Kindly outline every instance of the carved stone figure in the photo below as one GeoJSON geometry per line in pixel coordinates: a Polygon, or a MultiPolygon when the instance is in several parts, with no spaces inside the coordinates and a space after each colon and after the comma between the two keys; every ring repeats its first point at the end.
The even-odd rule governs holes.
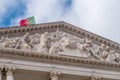
{"type": "Polygon", "coordinates": [[[21,49],[26,50],[31,50],[32,49],[31,46],[30,46],[26,43],[25,43],[21,45],[21,49]]]}
{"type": "Polygon", "coordinates": [[[105,44],[101,44],[100,48],[99,48],[97,53],[100,55],[105,49],[106,48],[105,44]]]}
{"type": "Polygon", "coordinates": [[[45,33],[41,35],[40,41],[40,45],[42,48],[46,48],[46,44],[48,39],[48,32],[45,32],[45,33]]]}
{"type": "Polygon", "coordinates": [[[23,37],[24,41],[28,43],[28,45],[31,41],[29,33],[26,33],[23,37]]]}
{"type": "Polygon", "coordinates": [[[109,46],[106,46],[104,50],[100,53],[100,57],[104,60],[106,60],[110,52],[109,46]]]}
{"type": "Polygon", "coordinates": [[[77,44],[75,40],[73,39],[70,38],[72,37],[69,37],[66,33],[61,39],[60,41],[62,45],[63,50],[68,49],[72,50],[76,50],[77,49],[77,45],[75,44],[77,44]]]}
{"type": "Polygon", "coordinates": [[[17,45],[16,43],[15,49],[21,49],[22,40],[18,40],[17,45]]]}
{"type": "Polygon", "coordinates": [[[31,37],[35,38],[39,38],[41,35],[37,33],[36,33],[31,37]]]}
{"type": "Polygon", "coordinates": [[[59,39],[60,41],[60,35],[59,28],[57,28],[56,32],[54,34],[54,40],[58,41],[59,39]]]}
{"type": "Polygon", "coordinates": [[[49,54],[55,54],[59,52],[63,51],[62,48],[62,46],[61,46],[59,41],[55,42],[54,42],[51,46],[49,50],[49,54]]]}
{"type": "Polygon", "coordinates": [[[31,44],[39,44],[40,42],[40,40],[36,38],[32,38],[31,40],[31,44]]]}
{"type": "Polygon", "coordinates": [[[16,42],[14,40],[10,39],[7,37],[5,41],[3,43],[3,47],[8,48],[15,48],[16,42]]]}
{"type": "Polygon", "coordinates": [[[37,37],[33,39],[31,39],[31,44],[33,48],[33,50],[39,52],[44,53],[48,53],[48,32],[46,32],[42,34],[40,38],[37,38],[37,37]]]}
{"type": "Polygon", "coordinates": [[[114,50],[110,50],[107,58],[106,57],[106,61],[115,62],[115,56],[116,52],[114,50]]]}
{"type": "Polygon", "coordinates": [[[115,62],[116,62],[120,63],[120,54],[119,53],[115,53],[115,62]]]}
{"type": "Polygon", "coordinates": [[[64,49],[69,48],[70,42],[70,41],[67,36],[68,35],[64,35],[61,39],[62,47],[64,49]]]}
{"type": "Polygon", "coordinates": [[[22,39],[19,39],[19,40],[16,45],[15,48],[16,49],[29,50],[33,49],[32,48],[27,42],[22,39]]]}
{"type": "Polygon", "coordinates": [[[85,40],[83,44],[80,44],[79,49],[81,54],[82,53],[89,52],[92,46],[92,43],[91,45],[92,41],[90,41],[86,38],[87,39],[83,39],[85,40]]]}
{"type": "Polygon", "coordinates": [[[4,42],[6,39],[6,37],[2,36],[0,40],[0,43],[4,42]]]}
{"type": "Polygon", "coordinates": [[[85,40],[83,42],[85,43],[80,44],[79,48],[77,49],[79,49],[81,54],[83,54],[83,53],[87,55],[89,57],[87,58],[94,59],[100,59],[100,56],[95,52],[92,41],[87,39],[87,38],[82,40],[85,40]]]}
{"type": "Polygon", "coordinates": [[[75,56],[77,55],[79,56],[80,54],[80,57],[84,55],[85,58],[95,59],[109,61],[120,63],[120,53],[119,53],[115,51],[110,49],[109,46],[104,45],[106,44],[101,44],[101,46],[100,46],[97,44],[95,44],[90,40],[86,38],[81,38],[65,32],[59,31],[59,29],[57,29],[56,32],[52,32],[50,33],[46,32],[42,34],[39,34],[37,33],[33,35],[31,35],[28,33],[27,33],[21,37],[13,38],[15,37],[9,38],[6,36],[4,38],[4,36],[0,38],[0,47],[5,48],[10,48],[26,50],[31,50],[43,53],[55,54],[60,53],[60,54],[69,53],[66,55],[70,54],[70,56],[75,54],[75,56]]]}

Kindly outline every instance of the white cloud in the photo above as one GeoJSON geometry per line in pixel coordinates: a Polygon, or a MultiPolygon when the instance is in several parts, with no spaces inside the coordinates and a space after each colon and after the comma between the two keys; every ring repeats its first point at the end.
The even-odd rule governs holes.
{"type": "MultiPolygon", "coordinates": [[[[73,22],[72,22],[73,24],[81,27],[87,30],[95,33],[110,39],[120,43],[119,33],[120,27],[120,4],[119,6],[120,1],[118,0],[74,0],[74,4],[72,8],[74,12],[77,15],[72,18],[73,22]],[[74,20],[78,19],[77,20],[77,21],[74,20]]],[[[71,14],[73,14],[72,12],[71,14]]]]}
{"type": "Polygon", "coordinates": [[[49,0],[51,1],[45,0],[33,0],[35,1],[32,0],[28,2],[27,5],[27,10],[26,15],[29,16],[33,16],[31,15],[35,16],[36,22],[38,23],[42,22],[55,21],[58,19],[61,13],[61,8],[57,0],[49,0]]]}
{"type": "Polygon", "coordinates": [[[2,18],[6,16],[5,14],[7,11],[11,11],[7,9],[10,9],[8,8],[15,5],[16,1],[14,0],[9,0],[11,1],[5,0],[0,0],[0,21],[2,21],[2,18]]]}
{"type": "Polygon", "coordinates": [[[70,23],[74,25],[78,26],[87,30],[95,33],[105,37],[111,39],[120,43],[119,33],[120,27],[120,18],[119,13],[120,15],[120,9],[119,0],[73,0],[73,4],[70,9],[63,14],[64,10],[62,6],[60,1],[58,0],[27,0],[26,3],[27,9],[25,15],[24,15],[13,20],[14,25],[16,22],[18,25],[18,21],[21,19],[24,19],[25,17],[34,16],[37,23],[49,22],[56,21],[62,21],[62,20],[70,23]]]}
{"type": "Polygon", "coordinates": [[[26,14],[20,17],[15,18],[17,19],[13,19],[11,25],[15,25],[19,23],[18,22],[22,19],[32,16],[34,16],[36,21],[36,23],[50,22],[54,21],[58,21],[60,18],[61,13],[62,9],[60,5],[57,0],[49,0],[51,1],[45,0],[27,0],[26,2],[26,6],[27,8],[25,13],[26,14]]]}

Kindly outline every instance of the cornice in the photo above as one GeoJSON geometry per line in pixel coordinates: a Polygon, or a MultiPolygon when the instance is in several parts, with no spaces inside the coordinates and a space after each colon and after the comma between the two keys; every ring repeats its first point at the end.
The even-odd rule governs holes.
{"type": "Polygon", "coordinates": [[[120,64],[119,63],[115,63],[114,61],[114,63],[105,61],[94,60],[90,59],[86,59],[73,57],[61,56],[56,54],[50,55],[52,54],[48,54],[36,52],[27,51],[14,49],[10,49],[0,48],[0,54],[3,54],[9,56],[15,56],[13,57],[19,56],[25,58],[25,57],[37,59],[42,60],[47,60],[52,62],[53,61],[60,62],[64,62],[64,64],[70,63],[71,65],[72,63],[72,66],[76,64],[77,66],[79,64],[80,66],[80,64],[92,66],[92,65],[102,67],[107,67],[108,68],[109,67],[115,69],[120,68],[120,64]]]}
{"type": "Polygon", "coordinates": [[[20,26],[12,27],[8,28],[0,29],[0,36],[11,35],[15,35],[19,33],[20,34],[27,33],[25,32],[29,32],[42,31],[40,30],[44,31],[48,31],[49,33],[49,29],[50,30],[56,29],[55,30],[58,28],[61,30],[65,31],[69,31],[68,32],[76,35],[80,37],[86,37],[98,43],[99,44],[105,44],[109,46],[114,49],[115,49],[120,52],[120,44],[112,41],[103,37],[100,36],[93,33],[77,27],[73,25],[69,24],[65,22],[61,22],[63,21],[59,22],[46,23],[40,24],[36,24],[32,26],[26,27],[18,27],[20,26]]]}
{"type": "Polygon", "coordinates": [[[109,46],[113,48],[118,50],[119,48],[120,50],[120,44],[111,40],[107,39],[103,37],[93,33],[83,29],[75,26],[71,24],[65,22],[63,28],[72,32],[80,35],[84,37],[86,37],[101,44],[104,44],[109,46]]]}

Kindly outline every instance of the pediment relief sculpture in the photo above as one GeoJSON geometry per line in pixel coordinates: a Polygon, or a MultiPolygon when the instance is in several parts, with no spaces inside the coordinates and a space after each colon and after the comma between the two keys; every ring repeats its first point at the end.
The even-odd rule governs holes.
{"type": "Polygon", "coordinates": [[[28,51],[30,50],[42,53],[49,54],[66,54],[73,56],[78,55],[79,57],[83,57],[89,59],[95,59],[100,60],[111,61],[120,63],[120,54],[115,51],[110,49],[110,47],[103,44],[100,45],[96,44],[91,40],[87,38],[80,38],[71,34],[61,31],[57,30],[58,31],[50,33],[46,32],[42,33],[44,34],[39,34],[37,33],[33,35],[31,35],[28,33],[27,33],[21,37],[11,38],[9,38],[6,36],[1,37],[0,42],[0,47],[5,48],[10,48],[24,50],[28,50],[28,51]]]}

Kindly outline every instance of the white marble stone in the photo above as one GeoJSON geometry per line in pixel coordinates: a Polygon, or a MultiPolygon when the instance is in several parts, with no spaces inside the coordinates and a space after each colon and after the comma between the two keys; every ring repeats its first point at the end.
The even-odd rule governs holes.
{"type": "Polygon", "coordinates": [[[61,31],[57,30],[56,32],[52,32],[50,33],[46,32],[42,34],[39,34],[37,33],[33,35],[31,35],[28,33],[27,33],[21,37],[13,38],[5,37],[1,37],[0,42],[0,47],[5,48],[10,48],[24,50],[30,51],[34,51],[42,53],[51,54],[56,54],[68,56],[79,57],[92,59],[103,60],[107,61],[118,62],[119,64],[120,60],[120,56],[115,56],[118,55],[116,51],[112,52],[110,51],[113,51],[109,48],[110,47],[103,44],[99,45],[95,43],[91,40],[85,37],[84,38],[80,38],[71,34],[61,31]]]}

